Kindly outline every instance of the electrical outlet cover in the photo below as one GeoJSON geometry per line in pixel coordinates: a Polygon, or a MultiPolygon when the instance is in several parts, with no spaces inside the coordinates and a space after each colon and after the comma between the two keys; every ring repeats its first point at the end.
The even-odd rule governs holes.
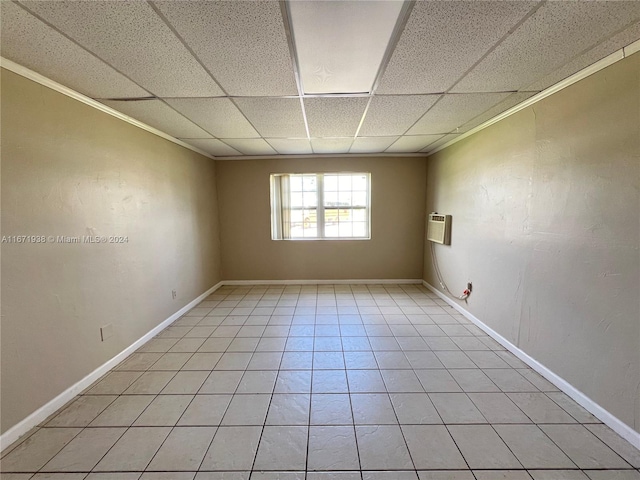
{"type": "Polygon", "coordinates": [[[101,341],[105,341],[113,336],[113,326],[111,323],[100,328],[101,337],[101,341]]]}

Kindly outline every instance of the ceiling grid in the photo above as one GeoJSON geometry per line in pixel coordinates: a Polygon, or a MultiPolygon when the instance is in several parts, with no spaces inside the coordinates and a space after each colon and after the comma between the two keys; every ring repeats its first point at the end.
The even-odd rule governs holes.
{"type": "Polygon", "coordinates": [[[241,1],[194,0],[189,2],[162,0],[132,2],[53,0],[6,0],[1,2],[1,56],[219,158],[242,158],[279,155],[340,154],[427,154],[525,102],[538,99],[540,92],[608,57],[640,39],[640,2],[631,0],[587,2],[528,0],[449,1],[443,0],[312,0],[300,4],[286,0],[241,1]]]}

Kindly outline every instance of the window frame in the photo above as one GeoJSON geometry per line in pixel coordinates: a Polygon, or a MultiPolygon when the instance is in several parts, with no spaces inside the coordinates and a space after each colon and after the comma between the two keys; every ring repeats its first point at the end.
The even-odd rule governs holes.
{"type": "MultiPolygon", "coordinates": [[[[371,240],[372,236],[371,219],[371,195],[372,187],[371,172],[343,171],[326,171],[328,172],[274,173],[270,174],[270,211],[271,239],[275,241],[363,241],[371,240]],[[316,236],[308,237],[275,238],[274,220],[274,210],[277,208],[274,203],[274,177],[289,176],[302,176],[305,175],[314,175],[316,178],[316,236]],[[327,175],[364,175],[366,178],[366,205],[363,207],[366,211],[366,235],[355,237],[326,236],[325,211],[324,196],[325,198],[324,183],[324,177],[327,175]]],[[[343,208],[338,207],[338,219],[340,210],[348,209],[352,211],[356,209],[353,204],[343,208]]],[[[294,210],[304,210],[309,208],[301,207],[294,210]]],[[[289,207],[290,212],[295,209],[289,207]]]]}

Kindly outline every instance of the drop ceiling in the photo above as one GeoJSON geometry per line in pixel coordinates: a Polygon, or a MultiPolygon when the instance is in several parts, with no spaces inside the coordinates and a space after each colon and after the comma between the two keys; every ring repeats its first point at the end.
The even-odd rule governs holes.
{"type": "Polygon", "coordinates": [[[217,157],[307,154],[427,153],[640,38],[640,1],[568,1],[560,0],[436,1],[329,0],[307,1],[133,1],[1,0],[1,47],[2,56],[217,157]]]}

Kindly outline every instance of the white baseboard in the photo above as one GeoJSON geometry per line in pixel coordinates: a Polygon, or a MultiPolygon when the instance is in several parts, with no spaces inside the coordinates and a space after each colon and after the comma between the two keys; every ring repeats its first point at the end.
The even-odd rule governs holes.
{"type": "Polygon", "coordinates": [[[0,437],[0,451],[4,450],[15,442],[22,436],[41,423],[110,370],[126,359],[129,355],[139,348],[212,293],[222,286],[223,282],[219,282],[166,319],[128,347],[53,399],[4,433],[0,437]]]}
{"type": "Polygon", "coordinates": [[[245,285],[317,285],[340,284],[422,284],[422,279],[350,279],[316,280],[310,280],[292,279],[290,280],[227,280],[220,282],[224,285],[236,286],[245,285]]]}
{"type": "Polygon", "coordinates": [[[635,447],[640,449],[640,434],[566,381],[492,329],[455,301],[425,281],[422,284],[475,324],[508,350],[557,387],[635,447]]]}

